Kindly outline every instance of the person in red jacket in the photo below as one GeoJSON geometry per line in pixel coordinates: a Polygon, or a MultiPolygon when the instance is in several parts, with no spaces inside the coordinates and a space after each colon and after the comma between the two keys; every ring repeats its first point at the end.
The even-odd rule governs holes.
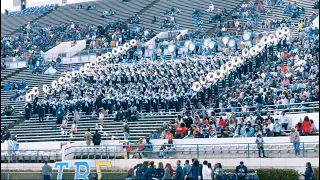
{"type": "Polygon", "coordinates": [[[302,133],[305,137],[306,136],[310,135],[311,131],[311,123],[308,117],[309,116],[305,116],[305,117],[302,123],[302,133]]]}
{"type": "Polygon", "coordinates": [[[176,134],[175,138],[179,139],[180,138],[184,138],[185,135],[187,131],[187,128],[186,128],[184,123],[182,122],[176,129],[176,131],[175,136],[176,134]]]}
{"type": "Polygon", "coordinates": [[[226,126],[226,121],[221,117],[220,116],[219,123],[218,124],[220,128],[225,128],[226,126]]]}
{"type": "Polygon", "coordinates": [[[166,139],[173,139],[173,135],[170,130],[166,130],[165,140],[166,139]]]}

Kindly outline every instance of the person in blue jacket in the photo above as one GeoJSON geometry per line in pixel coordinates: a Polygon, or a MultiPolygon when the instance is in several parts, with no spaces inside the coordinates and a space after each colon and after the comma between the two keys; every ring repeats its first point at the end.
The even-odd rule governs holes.
{"type": "Polygon", "coordinates": [[[191,175],[191,180],[197,180],[201,178],[201,171],[200,164],[198,160],[194,160],[193,164],[192,165],[191,170],[184,176],[188,176],[191,172],[192,177],[191,175]]]}
{"type": "Polygon", "coordinates": [[[183,170],[181,166],[181,162],[179,159],[177,162],[176,174],[175,175],[176,178],[174,179],[179,180],[183,180],[183,170]]]}
{"type": "Polygon", "coordinates": [[[147,175],[148,165],[148,161],[144,161],[141,167],[141,180],[147,180],[147,175]]]}
{"type": "Polygon", "coordinates": [[[157,171],[155,167],[154,169],[154,161],[150,161],[149,165],[150,165],[146,172],[146,176],[147,180],[151,180],[156,177],[157,171]]]}
{"type": "Polygon", "coordinates": [[[248,172],[247,168],[244,164],[242,160],[240,163],[241,164],[237,166],[236,169],[236,173],[238,176],[238,180],[245,180],[246,176],[248,172]]]}
{"type": "Polygon", "coordinates": [[[312,180],[312,176],[313,172],[312,167],[310,162],[307,162],[306,165],[306,169],[304,173],[305,174],[299,173],[304,176],[304,179],[307,180],[312,180]]]}
{"type": "Polygon", "coordinates": [[[137,165],[136,174],[136,180],[141,180],[142,178],[142,169],[141,168],[142,164],[141,163],[137,165]]]}

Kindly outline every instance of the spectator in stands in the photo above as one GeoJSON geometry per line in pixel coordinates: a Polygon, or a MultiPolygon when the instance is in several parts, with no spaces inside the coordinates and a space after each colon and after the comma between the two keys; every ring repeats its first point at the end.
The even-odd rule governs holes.
{"type": "Polygon", "coordinates": [[[288,6],[285,6],[284,10],[283,8],[283,14],[288,14],[289,10],[288,6]]]}
{"type": "Polygon", "coordinates": [[[186,128],[184,123],[182,121],[181,124],[176,128],[175,139],[180,139],[181,137],[181,139],[185,137],[183,136],[185,136],[187,132],[187,128],[186,128]]]}
{"type": "Polygon", "coordinates": [[[159,162],[158,167],[157,165],[157,169],[156,172],[157,170],[155,178],[160,179],[162,179],[164,175],[164,167],[162,162],[159,162]]]}
{"type": "Polygon", "coordinates": [[[263,148],[264,141],[261,134],[258,134],[256,141],[257,147],[259,151],[259,157],[261,157],[261,151],[264,158],[265,157],[266,157],[264,153],[264,146],[263,148]]]}
{"type": "Polygon", "coordinates": [[[124,140],[128,140],[130,133],[130,129],[128,124],[126,123],[124,123],[123,131],[124,135],[124,140]]]}
{"type": "Polygon", "coordinates": [[[315,0],[314,4],[313,9],[319,9],[319,0],[315,0]]]}
{"type": "Polygon", "coordinates": [[[212,172],[210,168],[209,170],[208,163],[205,159],[205,161],[203,161],[202,174],[203,179],[213,179],[211,176],[212,172]]]}
{"type": "Polygon", "coordinates": [[[6,69],[6,65],[4,61],[2,59],[1,64],[1,70],[5,70],[6,69]]]}
{"type": "Polygon", "coordinates": [[[142,159],[141,152],[144,151],[145,147],[144,148],[145,143],[144,143],[142,138],[140,138],[137,145],[137,149],[136,150],[138,154],[140,159],[142,159]]]}
{"type": "Polygon", "coordinates": [[[200,164],[198,160],[194,160],[194,162],[192,164],[190,171],[185,174],[185,177],[188,177],[190,173],[191,176],[191,179],[193,180],[200,179],[202,175],[201,172],[200,164]]]}
{"type": "Polygon", "coordinates": [[[293,143],[294,151],[295,151],[295,155],[298,156],[300,155],[300,137],[299,132],[296,131],[295,128],[293,128],[291,129],[290,138],[290,142],[293,143]]]}
{"type": "Polygon", "coordinates": [[[14,113],[14,109],[12,105],[5,105],[4,110],[3,108],[4,116],[12,116],[14,113]]]}
{"type": "Polygon", "coordinates": [[[314,121],[312,120],[310,120],[311,124],[311,132],[318,132],[318,130],[316,126],[315,125],[314,121]]]}
{"type": "Polygon", "coordinates": [[[286,116],[285,111],[282,111],[282,115],[280,116],[280,120],[281,124],[285,131],[286,130],[287,130],[288,125],[289,121],[288,117],[286,116]]]}
{"type": "Polygon", "coordinates": [[[273,128],[274,136],[278,136],[282,135],[282,127],[281,123],[280,123],[278,118],[276,118],[275,121],[274,127],[273,128]]]}
{"type": "Polygon", "coordinates": [[[84,136],[84,140],[86,141],[86,145],[90,146],[91,144],[92,136],[91,135],[90,128],[88,128],[88,129],[84,136]]]}
{"type": "Polygon", "coordinates": [[[52,171],[52,167],[49,165],[48,164],[48,163],[46,159],[44,163],[46,164],[42,167],[42,171],[43,179],[46,180],[51,180],[52,171]]]}
{"type": "Polygon", "coordinates": [[[169,180],[173,178],[174,172],[174,171],[170,163],[166,163],[165,170],[163,178],[163,180],[169,180]]]}
{"type": "Polygon", "coordinates": [[[306,169],[304,173],[300,173],[300,175],[304,176],[304,179],[307,180],[312,180],[313,178],[313,169],[310,162],[307,162],[306,165],[306,169]]]}
{"type": "Polygon", "coordinates": [[[151,158],[152,153],[153,151],[153,147],[151,142],[150,141],[150,137],[146,137],[146,142],[144,146],[144,152],[145,150],[144,154],[143,152],[144,156],[151,158]]]}
{"type": "Polygon", "coordinates": [[[163,151],[164,159],[168,158],[167,157],[168,152],[171,160],[173,153],[173,152],[175,148],[175,146],[173,140],[174,139],[169,139],[167,144],[166,145],[166,149],[163,151]]]}
{"type": "Polygon", "coordinates": [[[240,125],[242,124],[238,124],[236,129],[235,129],[233,137],[245,137],[246,133],[246,129],[245,126],[240,125]]]}
{"type": "Polygon", "coordinates": [[[305,117],[302,123],[302,135],[307,136],[311,134],[311,127],[312,125],[310,121],[308,116],[305,116],[305,117]]]}
{"type": "Polygon", "coordinates": [[[238,180],[245,180],[246,176],[248,172],[247,168],[244,164],[242,160],[240,163],[241,164],[237,166],[235,172],[235,174],[236,172],[238,176],[238,180]]]}
{"type": "Polygon", "coordinates": [[[77,132],[77,122],[74,118],[73,123],[69,132],[70,136],[71,139],[73,135],[73,134],[77,132]]]}
{"type": "Polygon", "coordinates": [[[93,144],[99,146],[101,142],[101,136],[99,132],[97,131],[99,130],[95,130],[95,134],[93,135],[92,140],[93,144]]]}

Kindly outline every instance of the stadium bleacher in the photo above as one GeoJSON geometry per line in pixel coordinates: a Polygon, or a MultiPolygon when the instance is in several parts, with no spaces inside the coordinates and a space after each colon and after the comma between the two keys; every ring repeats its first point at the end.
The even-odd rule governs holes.
{"type": "MultiPolygon", "coordinates": [[[[197,30],[198,28],[193,25],[195,19],[190,17],[194,9],[199,9],[202,13],[201,18],[203,22],[202,28],[202,32],[211,32],[215,26],[208,24],[210,13],[204,12],[212,1],[206,0],[200,2],[194,0],[190,1],[186,0],[179,1],[155,0],[141,0],[125,2],[115,2],[110,0],[81,3],[85,7],[88,5],[95,5],[96,9],[92,11],[84,9],[76,10],[76,4],[69,5],[58,7],[54,10],[43,14],[33,15],[27,14],[20,17],[12,17],[1,15],[2,22],[10,22],[1,27],[1,38],[11,34],[28,22],[36,21],[40,27],[44,27],[54,24],[58,25],[62,23],[77,22],[83,25],[92,24],[96,26],[104,25],[108,22],[115,21],[119,19],[127,21],[134,15],[138,14],[140,17],[140,26],[153,30],[158,33],[165,30],[159,28],[160,24],[163,20],[165,11],[174,7],[182,12],[174,16],[181,29],[197,30]],[[114,11],[115,15],[105,18],[101,17],[103,11],[110,9],[114,11]],[[153,16],[156,16],[157,20],[156,24],[151,23],[153,16]]],[[[7,105],[14,106],[15,112],[13,116],[1,116],[1,130],[5,127],[9,129],[11,133],[16,132],[20,142],[36,142],[57,141],[61,142],[74,141],[83,141],[83,137],[88,128],[94,130],[99,121],[91,118],[91,115],[85,115],[82,111],[77,127],[77,131],[72,138],[68,134],[62,135],[61,130],[56,123],[56,118],[51,115],[45,115],[45,122],[39,122],[37,113],[34,114],[30,121],[25,121],[24,113],[24,108],[25,100],[22,98],[15,101],[7,101],[14,91],[1,91],[1,110],[7,105]]],[[[174,158],[179,159],[188,156],[200,158],[227,158],[258,157],[256,144],[238,145],[185,145],[177,146],[174,153],[174,158]]],[[[146,114],[144,110],[136,122],[128,122],[130,129],[130,141],[135,142],[142,137],[148,137],[158,130],[163,128],[165,123],[175,120],[177,115],[182,113],[171,110],[168,112],[161,112],[150,114],[146,114]]],[[[31,71],[26,68],[18,69],[6,69],[1,72],[2,83],[10,81],[17,81],[24,80],[29,88],[35,87],[39,87],[39,101],[46,96],[42,89],[42,85],[51,85],[52,80],[57,80],[61,75],[61,73],[67,70],[68,65],[62,65],[56,74],[31,74],[31,71]]],[[[75,148],[73,159],[97,159],[114,158],[118,156],[122,156],[125,152],[123,149],[119,152],[112,148],[103,145],[99,147],[83,147],[75,148]]],[[[24,150],[22,148],[17,156],[19,162],[43,162],[46,158],[52,162],[61,161],[61,150],[24,150]]],[[[123,139],[123,122],[116,122],[113,115],[106,115],[104,118],[105,127],[103,127],[102,140],[123,139]]],[[[290,158],[295,157],[292,143],[271,143],[265,145],[266,155],[271,158],[290,158]]],[[[253,32],[263,32],[269,30],[261,28],[261,22],[272,16],[279,18],[289,18],[290,14],[283,14],[283,5],[275,7],[266,5],[266,9],[271,9],[271,13],[267,15],[261,15],[258,26],[253,28],[253,32]]],[[[309,158],[319,157],[319,142],[305,142],[303,149],[304,157],[309,158]]],[[[214,1],[215,9],[221,9],[225,8],[229,13],[247,1],[236,1],[230,0],[222,1],[214,1]]],[[[304,0],[298,2],[299,6],[305,7],[305,16],[310,17],[314,10],[312,8],[313,0],[304,0]]],[[[296,27],[291,29],[291,33],[294,37],[298,36],[297,24],[301,17],[290,20],[296,27]]],[[[152,158],[158,158],[160,145],[156,144],[152,154],[152,158]]],[[[68,127],[63,130],[68,132],[71,128],[71,123],[70,119],[74,119],[73,115],[69,115],[68,127]]],[[[8,154],[1,151],[1,161],[6,163],[8,154]]],[[[310,104],[314,108],[310,111],[319,111],[319,106],[316,104],[310,104]]],[[[239,19],[240,24],[245,24],[247,20],[239,19]]],[[[223,89],[221,81],[219,81],[219,90],[223,89]]],[[[78,63],[71,66],[82,65],[85,63],[78,63]]],[[[255,61],[253,61],[253,70],[256,66],[255,61]]],[[[131,30],[135,28],[134,25],[130,25],[131,30]]],[[[277,52],[276,46],[273,51],[277,52]]],[[[227,19],[230,23],[233,20],[227,19]]],[[[227,87],[230,82],[226,82],[227,87]]],[[[295,124],[290,124],[291,128],[295,124]]],[[[312,134],[318,136],[318,133],[312,134]]]]}

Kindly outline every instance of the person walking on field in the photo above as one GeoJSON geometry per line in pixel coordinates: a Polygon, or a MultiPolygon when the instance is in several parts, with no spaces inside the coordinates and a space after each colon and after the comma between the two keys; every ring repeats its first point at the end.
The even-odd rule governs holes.
{"type": "Polygon", "coordinates": [[[43,180],[51,180],[52,168],[51,166],[47,164],[47,161],[45,161],[45,164],[42,168],[42,170],[43,180]]]}

